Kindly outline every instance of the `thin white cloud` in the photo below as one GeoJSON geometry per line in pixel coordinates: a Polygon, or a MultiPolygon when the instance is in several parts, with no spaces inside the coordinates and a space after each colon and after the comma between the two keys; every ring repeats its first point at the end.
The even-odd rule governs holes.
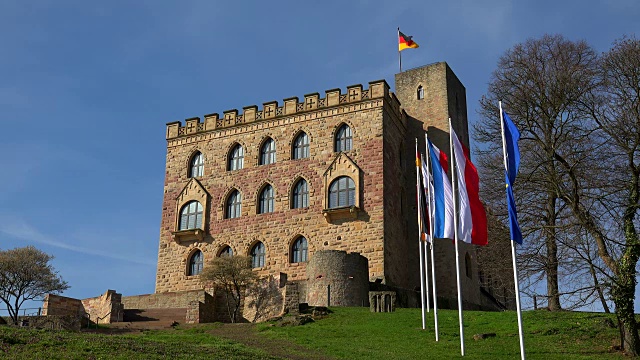
{"type": "Polygon", "coordinates": [[[28,243],[38,243],[60,248],[75,252],[128,262],[144,265],[155,265],[155,262],[133,257],[122,256],[106,250],[86,248],[73,245],[60,241],[42,233],[22,219],[14,216],[6,216],[0,215],[0,233],[13,238],[23,240],[28,243]]]}

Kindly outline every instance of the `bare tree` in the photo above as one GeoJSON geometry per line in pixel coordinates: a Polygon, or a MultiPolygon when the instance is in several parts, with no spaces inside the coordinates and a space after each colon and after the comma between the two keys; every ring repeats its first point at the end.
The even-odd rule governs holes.
{"type": "MultiPolygon", "coordinates": [[[[519,178],[514,188],[518,196],[520,221],[526,241],[520,264],[524,267],[523,275],[533,279],[546,279],[548,306],[550,310],[561,310],[559,274],[561,249],[558,232],[568,211],[559,200],[557,185],[564,180],[555,154],[559,152],[570,157],[579,157],[590,150],[589,133],[582,128],[583,115],[578,106],[580,99],[593,88],[597,62],[597,54],[585,41],[572,42],[558,35],[546,35],[539,39],[531,39],[510,49],[500,58],[497,69],[493,74],[487,95],[480,101],[482,120],[475,126],[476,140],[489,146],[480,155],[484,168],[483,179],[494,178],[494,183],[502,183],[503,174],[501,158],[497,162],[495,154],[502,151],[497,101],[501,99],[521,132],[520,148],[522,157],[519,178]]],[[[497,193],[501,193],[499,201],[504,202],[504,184],[493,194],[485,192],[485,199],[498,201],[497,193]]]]}
{"type": "Polygon", "coordinates": [[[67,284],[58,274],[49,263],[54,257],[39,250],[32,246],[28,246],[22,248],[0,251],[0,298],[6,305],[11,318],[14,324],[18,324],[18,317],[19,311],[25,301],[40,299],[45,295],[51,293],[59,293],[69,288],[67,284]]]}
{"type": "Polygon", "coordinates": [[[226,298],[227,308],[230,319],[234,323],[239,320],[240,307],[248,287],[254,285],[258,280],[258,276],[251,270],[251,258],[246,256],[225,256],[213,258],[204,269],[200,276],[201,282],[207,286],[213,286],[218,290],[223,291],[226,298]]]}
{"type": "MultiPolygon", "coordinates": [[[[640,256],[639,222],[640,210],[640,40],[633,38],[622,38],[614,43],[613,48],[602,56],[600,63],[600,85],[584,103],[585,108],[591,115],[603,145],[601,153],[606,154],[607,171],[591,173],[590,178],[600,182],[601,186],[594,191],[586,191],[580,186],[585,182],[584,175],[574,170],[574,162],[555,155],[566,169],[567,183],[561,189],[562,198],[571,208],[576,217],[594,239],[598,255],[610,272],[610,292],[620,327],[622,348],[631,355],[640,355],[640,342],[634,308],[637,269],[640,256]]],[[[590,162],[593,166],[597,161],[590,162]]]]}

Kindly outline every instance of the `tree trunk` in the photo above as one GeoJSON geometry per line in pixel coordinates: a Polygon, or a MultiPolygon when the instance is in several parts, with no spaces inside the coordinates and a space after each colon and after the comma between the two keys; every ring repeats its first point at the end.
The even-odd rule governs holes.
{"type": "Polygon", "coordinates": [[[633,293],[635,286],[625,286],[621,284],[617,284],[612,287],[612,292],[616,308],[616,312],[621,330],[621,346],[625,353],[634,356],[640,355],[640,341],[638,331],[637,323],[635,318],[634,309],[633,293]]]}
{"type": "Polygon", "coordinates": [[[635,206],[638,202],[640,187],[637,180],[631,186],[632,190],[629,199],[629,204],[625,210],[624,221],[626,244],[627,246],[619,262],[619,271],[616,277],[616,281],[612,289],[612,296],[614,300],[619,321],[622,321],[622,347],[625,352],[631,355],[636,356],[640,355],[640,342],[637,323],[635,317],[634,308],[634,304],[636,285],[636,266],[640,257],[640,242],[634,224],[635,212],[635,206]]]}
{"type": "Polygon", "coordinates": [[[548,309],[552,311],[561,310],[559,291],[558,270],[559,264],[557,256],[558,249],[556,239],[556,198],[554,192],[548,193],[547,210],[546,208],[547,215],[546,244],[547,256],[546,263],[547,289],[548,309]]]}
{"type": "Polygon", "coordinates": [[[591,263],[591,259],[589,259],[590,272],[593,278],[594,283],[594,287],[596,290],[598,294],[598,296],[602,304],[604,312],[608,314],[610,313],[610,310],[606,301],[602,287],[599,282],[596,273],[595,269],[592,262],[591,263]]]}

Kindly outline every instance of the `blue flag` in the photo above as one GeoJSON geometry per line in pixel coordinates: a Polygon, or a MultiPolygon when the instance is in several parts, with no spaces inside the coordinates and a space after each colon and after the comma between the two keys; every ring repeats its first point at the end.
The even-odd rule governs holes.
{"type": "Polygon", "coordinates": [[[509,184],[514,183],[519,168],[520,160],[520,154],[518,146],[518,142],[520,138],[520,134],[517,128],[506,112],[503,112],[504,122],[504,126],[507,163],[507,169],[508,177],[510,181],[509,184]]]}
{"type": "Polygon", "coordinates": [[[512,186],[514,182],[519,168],[520,160],[520,154],[518,146],[518,141],[520,138],[520,134],[517,128],[506,112],[503,112],[504,124],[504,137],[506,153],[506,163],[505,176],[507,199],[508,211],[510,227],[510,233],[511,239],[519,244],[522,244],[522,234],[518,223],[516,207],[512,186]]]}

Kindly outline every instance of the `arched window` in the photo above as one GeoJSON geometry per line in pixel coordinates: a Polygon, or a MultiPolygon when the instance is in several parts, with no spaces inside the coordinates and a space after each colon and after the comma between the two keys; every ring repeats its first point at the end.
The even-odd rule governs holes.
{"type": "Polygon", "coordinates": [[[300,179],[295,185],[293,189],[291,208],[295,209],[296,208],[308,208],[309,197],[308,186],[306,179],[300,179]]]}
{"type": "Polygon", "coordinates": [[[330,185],[329,190],[329,208],[335,208],[353,206],[355,205],[355,183],[351,178],[344,176],[336,178],[330,185]]]}
{"type": "Polygon", "coordinates": [[[265,247],[263,243],[262,242],[258,242],[253,246],[251,250],[252,268],[257,268],[264,267],[265,263],[265,247]]]}
{"type": "Polygon", "coordinates": [[[424,90],[422,86],[420,84],[417,89],[417,99],[419,100],[424,99],[424,90]]]}
{"type": "Polygon", "coordinates": [[[197,201],[190,201],[182,207],[180,213],[179,230],[197,229],[202,227],[203,209],[202,205],[197,201]]]}
{"type": "Polygon", "coordinates": [[[241,195],[238,190],[234,190],[227,199],[226,206],[226,214],[225,218],[235,218],[240,217],[241,213],[241,195]]]}
{"type": "Polygon", "coordinates": [[[345,124],[343,124],[336,133],[335,138],[335,151],[338,152],[344,151],[348,151],[352,149],[352,132],[349,126],[345,124]]]}
{"type": "Polygon", "coordinates": [[[271,185],[267,184],[263,189],[260,194],[259,199],[259,206],[258,213],[261,214],[266,213],[270,213],[274,211],[274,191],[271,185]]]}
{"type": "Polygon", "coordinates": [[[309,150],[309,140],[308,135],[304,132],[302,132],[294,139],[292,159],[299,159],[308,158],[310,153],[309,150]]]}
{"type": "Polygon", "coordinates": [[[275,163],[276,159],[276,152],[275,141],[269,137],[263,144],[260,151],[260,160],[259,165],[265,165],[275,163]]]}
{"type": "Polygon", "coordinates": [[[190,167],[189,176],[190,178],[203,176],[204,172],[204,157],[202,153],[198,152],[196,152],[193,156],[190,163],[190,167]]]}
{"type": "Polygon", "coordinates": [[[202,272],[204,260],[204,258],[203,254],[200,250],[196,250],[191,256],[189,263],[188,274],[189,276],[198,275],[202,272]]]}
{"type": "Polygon", "coordinates": [[[218,256],[221,257],[232,257],[233,255],[233,251],[231,247],[227,245],[223,247],[218,256]]]}
{"type": "Polygon", "coordinates": [[[243,147],[239,144],[237,144],[237,145],[233,147],[229,155],[228,171],[229,170],[238,170],[243,168],[244,160],[244,151],[243,147]]]}
{"type": "Polygon", "coordinates": [[[308,258],[308,245],[306,237],[301,236],[295,240],[292,246],[291,257],[291,262],[294,263],[302,262],[306,262],[308,258]]]}
{"type": "Polygon", "coordinates": [[[472,277],[472,270],[471,257],[468,252],[465,255],[465,268],[466,276],[471,279],[472,277]]]}

